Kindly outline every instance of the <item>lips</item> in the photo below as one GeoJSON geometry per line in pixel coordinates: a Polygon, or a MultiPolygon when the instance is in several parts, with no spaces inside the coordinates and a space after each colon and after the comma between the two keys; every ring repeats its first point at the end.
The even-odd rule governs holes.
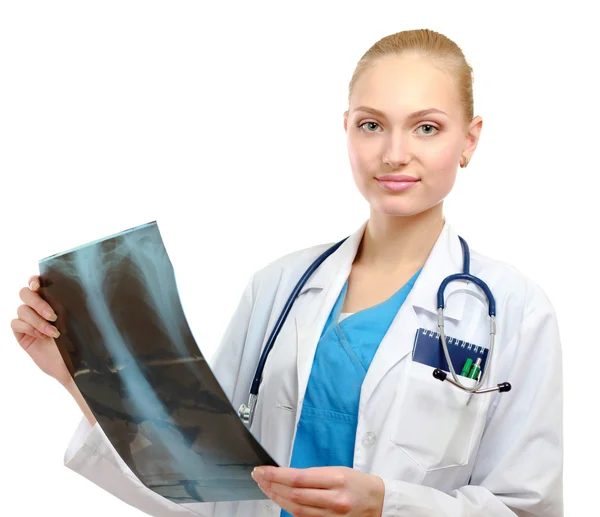
{"type": "Polygon", "coordinates": [[[391,174],[375,178],[378,182],[381,187],[387,191],[392,192],[402,192],[412,187],[417,184],[420,180],[417,178],[407,175],[395,175],[391,174]]]}
{"type": "Polygon", "coordinates": [[[382,181],[412,182],[419,181],[419,179],[408,175],[388,174],[389,175],[385,175],[378,177],[376,177],[377,180],[382,181]]]}

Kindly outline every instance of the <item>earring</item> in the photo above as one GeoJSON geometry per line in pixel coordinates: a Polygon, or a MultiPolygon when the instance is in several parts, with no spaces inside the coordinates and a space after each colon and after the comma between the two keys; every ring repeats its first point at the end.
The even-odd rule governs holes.
{"type": "Polygon", "coordinates": [[[464,165],[462,160],[461,159],[460,166],[462,168],[466,168],[469,162],[469,160],[466,156],[462,155],[461,155],[464,160],[464,165]]]}

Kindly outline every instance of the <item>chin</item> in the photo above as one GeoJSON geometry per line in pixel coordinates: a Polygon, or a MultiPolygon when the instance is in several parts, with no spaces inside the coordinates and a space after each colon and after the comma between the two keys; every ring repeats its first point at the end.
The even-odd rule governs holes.
{"type": "Polygon", "coordinates": [[[387,216],[400,217],[409,217],[417,215],[427,211],[435,207],[439,203],[426,203],[421,200],[412,199],[383,199],[379,198],[379,199],[369,201],[373,211],[387,216]]]}
{"type": "Polygon", "coordinates": [[[370,196],[369,203],[374,211],[389,216],[410,216],[415,215],[425,210],[427,207],[416,199],[411,199],[407,196],[385,196],[377,195],[375,196],[370,196]]]}

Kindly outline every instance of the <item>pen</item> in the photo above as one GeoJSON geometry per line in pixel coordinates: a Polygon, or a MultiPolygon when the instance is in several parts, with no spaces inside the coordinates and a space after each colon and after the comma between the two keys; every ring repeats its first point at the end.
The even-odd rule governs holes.
{"type": "Polygon", "coordinates": [[[468,377],[472,379],[477,379],[480,371],[480,366],[482,361],[481,358],[477,358],[476,362],[473,365],[468,377]]]}
{"type": "Polygon", "coordinates": [[[467,359],[463,367],[460,375],[463,376],[468,377],[469,373],[471,369],[473,362],[471,358],[467,358],[467,359]]]}

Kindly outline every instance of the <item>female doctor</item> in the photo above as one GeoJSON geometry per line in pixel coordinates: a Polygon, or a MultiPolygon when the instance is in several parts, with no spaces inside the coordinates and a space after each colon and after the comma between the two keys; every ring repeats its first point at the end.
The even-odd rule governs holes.
{"type": "MultiPolygon", "coordinates": [[[[496,301],[495,353],[488,355],[486,388],[510,381],[512,391],[475,394],[433,377],[434,367],[416,356],[419,332],[435,336],[438,320],[436,293],[443,278],[463,271],[463,250],[458,236],[445,219],[441,208],[455,181],[458,166],[466,167],[476,149],[483,119],[473,116],[472,70],[454,41],[428,29],[396,33],[380,40],[361,58],[349,86],[349,109],[343,115],[354,182],[370,205],[370,217],[321,265],[302,288],[266,362],[250,430],[281,467],[258,467],[252,475],[267,497],[263,501],[175,504],[143,486],[114,450],[72,380],[55,345],[60,321],[38,294],[39,279],[34,276],[20,294],[23,303],[11,325],[18,342],[42,370],[64,384],[85,414],[66,451],[64,464],[131,505],[153,516],[198,515],[208,517],[293,516],[465,516],[469,515],[562,517],[562,383],[561,348],[554,310],[541,288],[514,268],[471,250],[470,272],[487,283],[496,301]]],[[[294,286],[311,264],[330,244],[303,249],[280,258],[252,275],[211,366],[234,407],[247,403],[250,386],[264,343],[294,286]]],[[[459,279],[445,289],[445,333],[450,341],[488,349],[491,338],[487,299],[475,283],[459,279]]],[[[459,377],[469,389],[477,382],[475,378],[459,377]]]]}

